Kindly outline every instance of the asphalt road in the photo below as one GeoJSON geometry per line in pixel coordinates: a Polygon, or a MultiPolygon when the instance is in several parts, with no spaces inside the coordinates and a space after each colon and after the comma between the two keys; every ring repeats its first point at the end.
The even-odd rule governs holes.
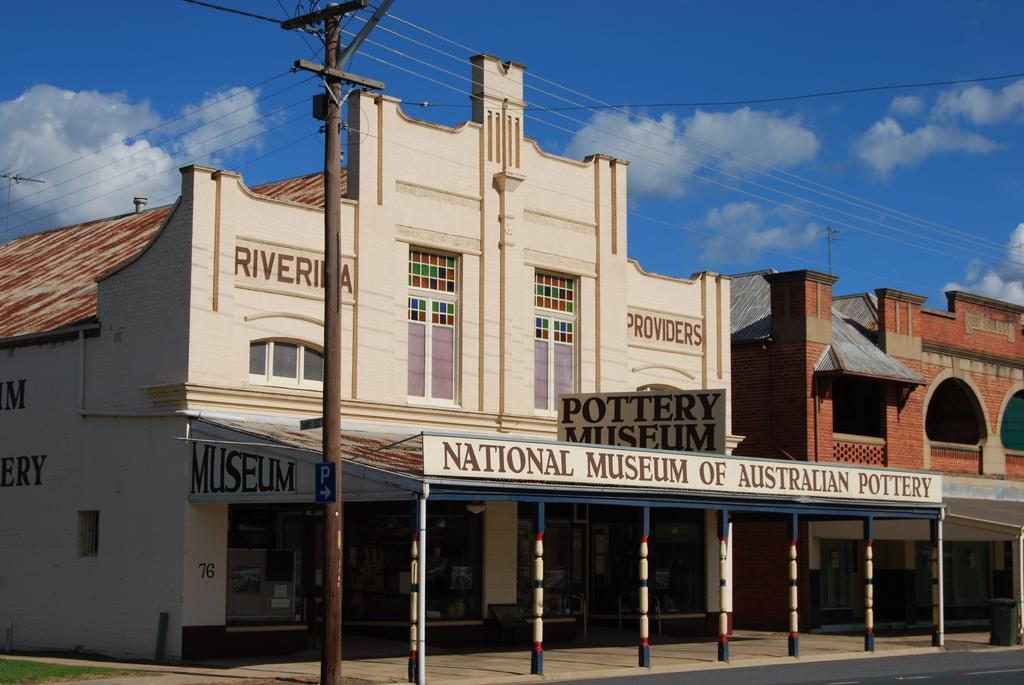
{"type": "Polygon", "coordinates": [[[688,673],[653,674],[610,680],[597,679],[572,681],[579,684],[612,685],[697,685],[883,685],[1024,685],[1024,649],[1007,650],[959,651],[902,657],[858,659],[839,661],[721,669],[688,673]]]}

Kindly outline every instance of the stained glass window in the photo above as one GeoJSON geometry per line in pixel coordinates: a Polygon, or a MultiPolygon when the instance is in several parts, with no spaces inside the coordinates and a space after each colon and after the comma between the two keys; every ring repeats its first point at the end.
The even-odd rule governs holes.
{"type": "Polygon", "coordinates": [[[535,272],[534,294],[536,307],[571,314],[575,314],[575,281],[571,278],[535,272]]]}
{"type": "Polygon", "coordinates": [[[409,265],[408,282],[410,287],[455,294],[456,290],[457,276],[457,261],[456,257],[414,249],[409,251],[409,265]]]}

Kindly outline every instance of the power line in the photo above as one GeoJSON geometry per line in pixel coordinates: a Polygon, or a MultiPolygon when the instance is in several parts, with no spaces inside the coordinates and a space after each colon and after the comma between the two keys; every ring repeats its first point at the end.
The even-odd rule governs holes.
{"type": "MultiPolygon", "coordinates": [[[[189,117],[241,94],[241,91],[208,103],[196,109],[161,123],[155,126],[144,129],[76,158],[64,162],[58,165],[39,172],[34,175],[45,175],[93,155],[98,154],[111,148],[125,143],[129,140],[137,138],[170,125],[185,118],[189,117]]],[[[248,90],[253,90],[293,72],[288,70],[244,88],[248,90]]]]}
{"type": "MultiPolygon", "coordinates": [[[[995,241],[912,215],[803,177],[726,147],[705,141],[651,119],[646,119],[634,114],[624,107],[611,104],[548,79],[528,71],[526,77],[539,80],[598,103],[601,107],[591,108],[535,86],[529,86],[534,90],[571,104],[580,109],[595,109],[614,108],[623,112],[630,118],[652,123],[657,127],[670,132],[673,138],[658,136],[673,142],[676,135],[705,146],[725,151],[732,155],[728,159],[703,151],[704,153],[746,168],[778,181],[855,206],[887,215],[897,220],[929,230],[961,237],[974,242],[988,243],[991,249],[1001,250],[1003,246],[995,241]],[[775,176],[750,165],[736,162],[735,157],[739,157],[788,177],[797,179],[805,184],[830,191],[826,192],[775,176]]],[[[389,17],[427,34],[474,54],[480,52],[423,27],[389,13],[389,17]]],[[[383,27],[386,31],[461,63],[465,62],[465,57],[456,56],[396,31],[383,27]]],[[[957,82],[967,82],[1013,78],[1024,74],[963,79],[957,82]]],[[[558,108],[547,108],[528,104],[527,109],[555,111],[558,108]]],[[[422,106],[456,106],[452,105],[432,105],[428,103],[418,103],[422,106]]]]}
{"type": "MultiPolygon", "coordinates": [[[[40,190],[24,197],[26,200],[45,192],[141,154],[161,147],[167,143],[180,138],[248,109],[251,105],[247,104],[194,127],[190,128],[151,144],[149,147],[138,149],[126,155],[109,161],[101,165],[55,183],[46,190],[40,190]]],[[[307,83],[315,78],[311,76],[285,87],[256,99],[252,104],[258,104],[307,83]]],[[[28,211],[40,205],[35,205],[15,212],[15,215],[28,211]]],[[[220,99],[216,102],[223,102],[240,94],[236,94],[229,97],[220,99]]],[[[80,157],[77,161],[84,159],[94,153],[80,157]]],[[[250,124],[261,119],[257,119],[252,122],[248,122],[242,126],[250,124]]],[[[67,162],[55,168],[67,166],[67,162]]],[[[104,150],[112,146],[107,146],[104,150]]],[[[191,112],[188,116],[195,113],[191,112]]]]}
{"type": "Polygon", "coordinates": [[[184,2],[216,10],[266,21],[274,24],[280,26],[281,20],[260,15],[237,9],[201,1],[202,0],[181,0],[184,2]]]}
{"type": "MultiPolygon", "coordinates": [[[[16,231],[32,224],[57,215],[65,211],[87,204],[96,200],[127,189],[184,166],[198,162],[198,157],[186,163],[174,162],[162,169],[152,174],[132,181],[131,183],[71,205],[66,206],[48,214],[32,219],[13,228],[16,231]]],[[[304,113],[238,141],[236,141],[206,153],[212,155],[242,144],[269,132],[286,126],[305,117],[304,113]]],[[[122,176],[132,171],[138,171],[152,163],[148,163],[117,175],[103,179],[108,180],[122,176]]],[[[309,102],[305,99],[286,108],[290,109],[298,104],[309,102]]],[[[279,113],[279,110],[265,116],[269,117],[279,113]]],[[[209,141],[201,141],[190,147],[192,147],[209,141]]],[[[93,187],[103,181],[99,181],[87,187],[93,187]]],[[[61,197],[66,197],[71,194],[66,194],[61,197]]],[[[214,136],[212,139],[220,136],[214,136]]]]}
{"type": "MultiPolygon", "coordinates": [[[[848,230],[855,231],[875,236],[920,250],[961,261],[970,261],[965,256],[923,246],[906,240],[851,224],[836,222],[834,218],[810,211],[795,204],[782,202],[776,199],[748,191],[688,170],[672,166],[638,155],[633,156],[680,173],[690,175],[707,183],[740,193],[759,200],[790,209],[848,230]]],[[[800,202],[804,202],[822,207],[827,210],[855,217],[860,220],[878,224],[884,227],[908,234],[919,239],[923,238],[960,250],[971,251],[961,245],[956,245],[940,240],[919,235],[905,230],[897,229],[873,220],[851,214],[827,205],[823,205],[789,193],[773,188],[703,165],[698,165],[708,169],[713,172],[734,178],[740,181],[764,188],[771,192],[790,197],[800,202]]],[[[420,73],[414,70],[410,70],[365,52],[364,55],[379,62],[436,83],[457,92],[462,92],[458,88],[420,73]]],[[[574,131],[539,118],[534,119],[539,122],[554,128],[577,136],[579,131],[574,131]]],[[[694,163],[691,159],[675,157],[680,160],[689,163],[694,163]]],[[[434,67],[449,74],[455,74],[439,67],[434,67]]],[[[576,121],[564,114],[558,114],[564,118],[576,121]]],[[[604,145],[608,145],[606,141],[596,141],[604,145]]],[[[465,80],[470,80],[463,76],[455,75],[465,80]]],[[[613,132],[608,132],[612,135],[619,137],[613,132]]],[[[590,139],[588,135],[582,137],[590,139]]]]}
{"type": "MultiPolygon", "coordinates": [[[[757,182],[687,157],[666,152],[637,141],[626,142],[649,149],[656,153],[713,173],[804,203],[914,237],[956,249],[963,250],[991,259],[991,255],[961,245],[896,227],[757,182]]],[[[834,218],[808,211],[796,205],[784,203],[774,199],[753,193],[677,166],[668,165],[653,159],[636,154],[628,147],[613,146],[617,149],[634,157],[733,191],[797,211],[835,224],[834,218]]],[[[400,51],[375,43],[375,44],[399,55],[465,81],[472,81],[469,78],[420,59],[406,55],[400,51]]],[[[406,69],[364,51],[365,56],[387,65],[426,79],[458,92],[458,88],[411,70],[406,69]]],[[[577,130],[571,130],[535,116],[536,121],[567,133],[608,146],[607,142],[583,135],[577,130]]],[[[908,244],[905,240],[867,229],[850,225],[845,228],[877,236],[899,243],[908,244]]],[[[919,246],[922,249],[953,258],[964,259],[959,255],[953,255],[947,252],[919,246]]],[[[554,114],[582,126],[589,124],[564,114],[555,111],[554,114]]],[[[622,136],[613,131],[598,128],[597,131],[625,140],[622,136]]]]}
{"type": "Polygon", "coordinates": [[[1014,79],[1024,77],[1024,72],[1000,75],[976,77],[972,78],[870,86],[850,88],[793,95],[746,99],[681,102],[625,104],[584,105],[557,107],[527,107],[526,109],[536,109],[549,111],[620,109],[630,106],[658,109],[685,107],[698,107],[731,106],[774,103],[891,90],[899,90],[914,89],[1014,79]]]}

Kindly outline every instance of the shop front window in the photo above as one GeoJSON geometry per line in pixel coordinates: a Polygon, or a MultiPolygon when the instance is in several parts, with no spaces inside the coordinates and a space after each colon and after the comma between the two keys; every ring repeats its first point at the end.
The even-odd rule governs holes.
{"type": "Polygon", "coordinates": [[[411,584],[411,519],[408,505],[353,503],[346,506],[345,517],[345,562],[343,616],[345,620],[408,620],[409,612],[408,598],[411,584]]]}
{"type": "Polygon", "coordinates": [[[652,511],[652,533],[650,540],[649,584],[663,614],[704,611],[704,531],[702,511],[664,510],[652,511]]]}
{"type": "MultiPolygon", "coordinates": [[[[579,554],[574,554],[574,546],[579,547],[581,540],[578,534],[574,540],[573,526],[569,516],[570,507],[548,506],[551,513],[545,516],[544,549],[544,611],[546,616],[569,615],[572,611],[572,596],[573,582],[579,571],[573,565],[574,558],[579,561],[579,554]]],[[[536,538],[535,515],[521,517],[518,522],[517,567],[517,604],[524,616],[529,617],[533,615],[533,573],[534,545],[536,538]]]]}
{"type": "Polygon", "coordinates": [[[476,619],[482,617],[481,605],[482,593],[482,515],[471,513],[463,503],[439,503],[428,508],[427,525],[427,535],[424,553],[426,580],[426,618],[432,620],[459,619],[476,619]]]}
{"type": "Polygon", "coordinates": [[[821,595],[821,609],[848,609],[852,607],[852,578],[857,557],[855,549],[856,540],[822,539],[820,543],[821,595]]]}
{"type": "Polygon", "coordinates": [[[302,621],[302,591],[301,582],[303,527],[303,510],[296,508],[238,505],[230,505],[226,582],[227,586],[226,617],[229,623],[287,623],[302,621]]]}

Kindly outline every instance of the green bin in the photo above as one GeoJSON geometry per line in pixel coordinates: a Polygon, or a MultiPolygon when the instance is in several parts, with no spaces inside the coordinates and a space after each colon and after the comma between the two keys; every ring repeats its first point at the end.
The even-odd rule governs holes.
{"type": "Polygon", "coordinates": [[[1014,599],[1006,598],[992,598],[987,601],[991,608],[990,633],[990,644],[1001,646],[1016,646],[1017,630],[1017,604],[1014,599]]]}

